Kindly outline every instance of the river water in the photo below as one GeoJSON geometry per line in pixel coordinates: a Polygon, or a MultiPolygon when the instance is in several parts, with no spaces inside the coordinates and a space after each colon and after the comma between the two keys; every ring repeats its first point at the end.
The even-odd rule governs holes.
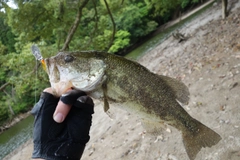
{"type": "Polygon", "coordinates": [[[1,134],[0,137],[0,160],[4,158],[4,157],[15,149],[19,146],[24,143],[32,137],[33,120],[34,120],[33,116],[28,116],[28,117],[15,125],[1,134]]]}
{"type": "MultiPolygon", "coordinates": [[[[15,149],[28,140],[32,137],[33,117],[34,116],[30,116],[25,119],[21,121],[14,126],[7,130],[5,132],[0,135],[0,160],[15,149]]],[[[183,20],[176,24],[166,29],[160,33],[156,35],[134,50],[125,56],[127,57],[127,58],[135,60],[139,58],[161,43],[163,41],[170,36],[171,36],[171,33],[177,29],[180,29],[186,26],[191,20],[195,18],[207,9],[212,3],[210,4],[199,11],[193,14],[184,20],[183,20]]]]}

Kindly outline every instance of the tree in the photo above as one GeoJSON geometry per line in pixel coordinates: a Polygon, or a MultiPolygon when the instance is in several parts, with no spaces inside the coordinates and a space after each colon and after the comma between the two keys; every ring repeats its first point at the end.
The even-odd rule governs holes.
{"type": "Polygon", "coordinates": [[[227,16],[227,12],[228,0],[222,0],[222,17],[224,20],[227,16]]]}
{"type": "Polygon", "coordinates": [[[15,38],[17,37],[12,33],[11,28],[4,23],[4,16],[5,16],[4,14],[0,12],[0,36],[1,34],[0,38],[0,42],[1,41],[3,45],[5,45],[7,50],[4,51],[7,52],[15,52],[15,48],[14,46],[16,42],[15,38]]]}
{"type": "Polygon", "coordinates": [[[199,2],[199,0],[144,0],[148,7],[151,13],[151,16],[160,19],[158,23],[165,23],[170,20],[177,14],[176,12],[183,10],[189,6],[189,5],[194,4],[199,2]]]}
{"type": "Polygon", "coordinates": [[[89,0],[84,0],[80,5],[78,9],[77,15],[75,20],[72,26],[71,27],[66,39],[66,40],[62,49],[61,50],[63,51],[68,49],[69,48],[69,44],[72,39],[72,38],[78,27],[82,16],[82,11],[84,7],[85,7],[89,0]]]}

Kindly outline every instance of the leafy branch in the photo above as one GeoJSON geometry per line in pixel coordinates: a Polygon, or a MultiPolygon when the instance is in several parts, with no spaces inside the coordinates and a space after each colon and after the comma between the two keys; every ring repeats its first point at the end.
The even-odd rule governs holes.
{"type": "Polygon", "coordinates": [[[66,39],[64,45],[61,50],[62,51],[68,50],[69,46],[69,44],[71,41],[79,25],[82,15],[82,11],[85,6],[86,6],[89,1],[90,0],[84,0],[80,6],[79,6],[77,15],[75,20],[69,31],[66,39]]]}
{"type": "Polygon", "coordinates": [[[109,6],[106,0],[104,0],[105,5],[107,9],[109,15],[111,19],[113,26],[112,36],[108,46],[108,50],[109,50],[113,43],[116,31],[116,25],[113,17],[111,12],[109,8],[109,6]]]}
{"type": "Polygon", "coordinates": [[[7,82],[0,87],[0,91],[3,91],[7,86],[11,84],[10,82],[7,82]]]}

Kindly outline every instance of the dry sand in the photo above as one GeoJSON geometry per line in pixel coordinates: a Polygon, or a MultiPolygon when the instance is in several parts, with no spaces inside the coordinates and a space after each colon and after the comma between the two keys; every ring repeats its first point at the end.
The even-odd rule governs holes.
{"type": "MultiPolygon", "coordinates": [[[[240,54],[240,1],[235,0],[230,2],[231,10],[229,17],[225,20],[221,20],[221,5],[219,4],[211,7],[197,18],[180,30],[180,32],[191,36],[188,40],[180,43],[171,37],[142,57],[139,62],[148,68],[154,73],[161,74],[180,79],[188,86],[191,94],[190,101],[187,106],[183,106],[189,114],[221,135],[222,139],[218,144],[210,148],[205,148],[200,151],[195,160],[240,160],[240,54]]],[[[137,116],[128,113],[121,109],[110,106],[115,115],[113,119],[109,118],[102,110],[103,102],[95,101],[96,106],[91,131],[91,139],[87,145],[82,158],[84,160],[148,160],[188,160],[182,141],[181,133],[174,128],[170,126],[157,135],[152,135],[146,132],[137,116]]],[[[15,160],[24,160],[31,159],[32,145],[32,141],[30,140],[4,159],[15,160]]]]}

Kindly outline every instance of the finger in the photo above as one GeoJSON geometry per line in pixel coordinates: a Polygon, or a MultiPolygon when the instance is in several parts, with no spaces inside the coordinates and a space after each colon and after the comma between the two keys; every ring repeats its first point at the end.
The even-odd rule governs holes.
{"type": "MultiPolygon", "coordinates": [[[[64,103],[60,100],[58,103],[58,105],[56,107],[55,111],[53,115],[53,119],[58,123],[60,123],[64,121],[69,112],[71,108],[71,105],[66,104],[64,103]]],[[[71,90],[73,89],[69,88],[66,92],[70,91],[71,90]]],[[[52,87],[51,90],[49,89],[50,90],[48,91],[52,91],[52,87]]]]}
{"type": "Polygon", "coordinates": [[[71,108],[71,105],[68,105],[64,103],[61,101],[59,101],[55,111],[53,115],[53,119],[58,123],[59,123],[63,122],[66,117],[68,114],[71,108]]]}
{"type": "Polygon", "coordinates": [[[45,89],[44,88],[43,92],[47,92],[48,93],[53,94],[53,91],[51,87],[49,87],[45,89]]]}

